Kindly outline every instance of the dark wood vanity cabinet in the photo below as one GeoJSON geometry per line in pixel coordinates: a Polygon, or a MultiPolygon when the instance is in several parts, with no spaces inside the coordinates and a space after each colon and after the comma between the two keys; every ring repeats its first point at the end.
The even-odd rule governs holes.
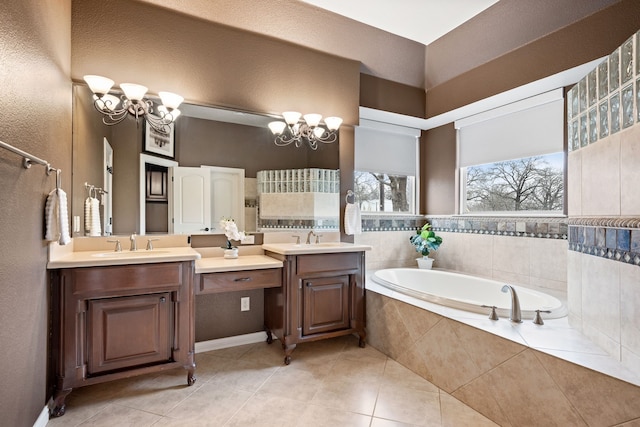
{"type": "Polygon", "coordinates": [[[365,328],[365,259],[364,252],[350,252],[346,253],[332,253],[293,255],[267,254],[283,261],[283,288],[265,289],[265,317],[268,342],[272,343],[274,334],[281,342],[285,353],[284,363],[289,364],[291,360],[291,355],[297,344],[351,334],[359,334],[359,345],[364,348],[366,335],[365,328]]]}
{"type": "Polygon", "coordinates": [[[187,385],[195,383],[193,277],[193,261],[52,270],[51,370],[53,374],[54,404],[51,416],[64,415],[66,397],[73,388],[183,366],[187,371],[187,385]]]}

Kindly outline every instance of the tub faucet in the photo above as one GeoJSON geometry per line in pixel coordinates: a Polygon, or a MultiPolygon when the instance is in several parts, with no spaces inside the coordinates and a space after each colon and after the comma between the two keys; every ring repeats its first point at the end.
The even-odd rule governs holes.
{"type": "Polygon", "coordinates": [[[505,293],[510,291],[511,295],[511,303],[510,320],[515,323],[521,323],[522,321],[521,316],[521,312],[519,300],[515,289],[510,285],[504,285],[501,290],[501,291],[505,293]]]}
{"type": "Polygon", "coordinates": [[[312,235],[316,237],[318,237],[317,236],[313,230],[310,230],[307,236],[305,244],[311,244],[311,240],[310,239],[312,235]]]}
{"type": "Polygon", "coordinates": [[[130,251],[137,251],[136,234],[137,233],[133,233],[130,237],[131,244],[130,247],[130,251]]]}

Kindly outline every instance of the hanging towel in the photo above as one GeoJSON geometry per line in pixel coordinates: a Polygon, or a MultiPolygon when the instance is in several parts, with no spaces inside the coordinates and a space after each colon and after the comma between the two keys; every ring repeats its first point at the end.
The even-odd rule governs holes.
{"type": "Polygon", "coordinates": [[[359,206],[353,203],[347,203],[345,209],[344,222],[345,234],[349,235],[361,234],[361,217],[360,213],[359,206]]]}
{"type": "Polygon", "coordinates": [[[101,236],[100,206],[99,200],[95,197],[90,200],[90,231],[89,236],[101,236]]]}
{"type": "Polygon", "coordinates": [[[48,196],[46,201],[45,208],[46,228],[45,239],[49,241],[57,241],[61,245],[66,245],[71,241],[69,232],[67,200],[66,193],[61,189],[54,189],[48,196]]]}

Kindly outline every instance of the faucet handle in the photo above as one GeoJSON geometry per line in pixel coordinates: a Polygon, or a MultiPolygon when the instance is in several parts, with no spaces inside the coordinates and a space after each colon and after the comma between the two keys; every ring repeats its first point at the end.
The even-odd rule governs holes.
{"type": "Polygon", "coordinates": [[[300,243],[300,236],[298,235],[293,235],[290,237],[292,237],[296,238],[296,242],[295,244],[299,245],[300,243]]]}
{"type": "Polygon", "coordinates": [[[146,250],[150,251],[154,249],[153,248],[152,241],[156,241],[161,239],[157,238],[149,238],[147,241],[146,250]]]}
{"type": "Polygon", "coordinates": [[[549,310],[535,310],[536,314],[534,318],[533,323],[537,325],[542,325],[545,323],[544,322],[540,314],[541,313],[551,313],[551,311],[549,310]]]}
{"type": "Polygon", "coordinates": [[[121,252],[122,250],[122,249],[121,245],[120,240],[115,239],[117,240],[107,240],[107,242],[114,243],[116,243],[114,251],[117,252],[121,252]]]}
{"type": "Polygon", "coordinates": [[[320,234],[316,234],[316,236],[315,243],[317,244],[321,243],[320,242],[319,238],[324,236],[320,234]]]}
{"type": "Polygon", "coordinates": [[[482,307],[487,308],[491,308],[491,312],[489,316],[489,319],[492,320],[499,320],[499,318],[496,311],[497,307],[496,306],[482,305],[482,307]]]}

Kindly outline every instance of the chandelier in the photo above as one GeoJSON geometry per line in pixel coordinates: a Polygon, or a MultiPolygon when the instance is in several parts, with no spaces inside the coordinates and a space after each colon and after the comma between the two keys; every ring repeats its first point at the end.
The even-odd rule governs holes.
{"type": "Polygon", "coordinates": [[[327,143],[334,143],[337,139],[337,131],[343,120],[338,117],[325,117],[324,122],[325,128],[321,126],[322,115],[318,114],[305,114],[303,117],[305,122],[299,123],[302,114],[298,112],[294,112],[290,111],[281,113],[285,121],[273,121],[268,124],[269,128],[275,136],[275,144],[278,146],[285,146],[295,142],[295,147],[300,147],[305,141],[315,151],[318,147],[318,142],[327,143]]]}
{"type": "Polygon", "coordinates": [[[144,117],[151,127],[158,132],[167,135],[171,132],[170,126],[180,114],[179,106],[184,98],[179,95],[169,92],[158,92],[162,103],[156,109],[156,114],[154,114],[154,105],[152,101],[144,98],[148,88],[141,85],[129,83],[121,83],[120,87],[123,93],[119,98],[109,93],[115,81],[105,77],[93,75],[85,75],[84,79],[93,93],[94,105],[97,111],[103,114],[103,123],[107,125],[114,125],[120,123],[129,115],[133,115],[138,123],[139,117],[144,117]]]}

